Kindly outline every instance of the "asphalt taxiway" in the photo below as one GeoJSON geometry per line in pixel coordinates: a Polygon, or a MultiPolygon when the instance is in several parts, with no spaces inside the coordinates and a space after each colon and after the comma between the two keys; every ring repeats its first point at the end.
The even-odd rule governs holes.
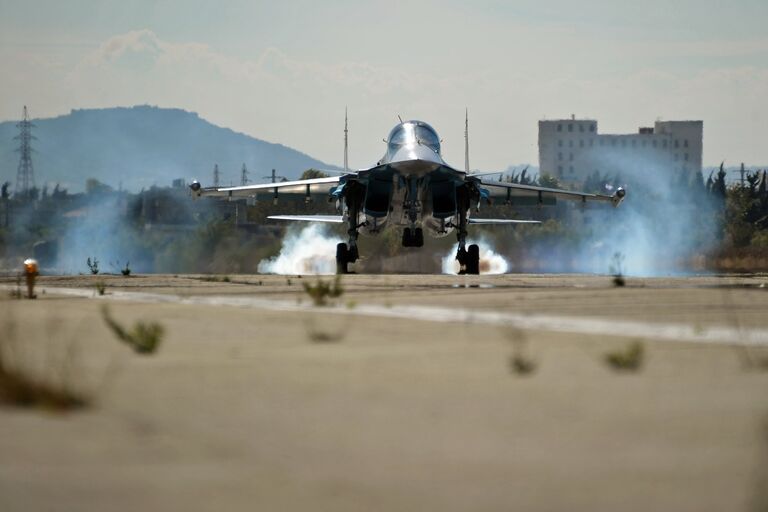
{"type": "MultiPolygon", "coordinates": [[[[178,509],[381,510],[553,510],[757,510],[768,503],[768,367],[768,275],[629,278],[625,287],[615,287],[608,276],[538,275],[462,276],[343,276],[344,293],[329,306],[315,307],[302,286],[319,279],[311,276],[56,276],[40,278],[37,300],[1,300],[0,315],[5,340],[11,331],[30,368],[45,372],[47,363],[64,349],[72,358],[71,382],[93,398],[90,409],[65,414],[0,408],[0,510],[63,509],[87,510],[178,509]],[[101,319],[104,305],[124,325],[155,320],[167,333],[158,354],[141,358],[116,341],[101,319]],[[639,341],[645,348],[645,361],[638,372],[617,372],[605,363],[605,355],[639,341]],[[521,355],[533,362],[534,371],[524,376],[512,371],[511,358],[521,355]]],[[[3,295],[16,281],[5,279],[3,295]]]]}

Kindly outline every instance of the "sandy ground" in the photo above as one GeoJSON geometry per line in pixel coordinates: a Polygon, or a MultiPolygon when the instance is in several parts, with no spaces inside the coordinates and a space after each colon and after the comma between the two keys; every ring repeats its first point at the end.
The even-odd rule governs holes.
{"type": "Polygon", "coordinates": [[[741,336],[768,331],[768,276],[723,276],[630,280],[626,288],[614,288],[606,276],[507,275],[503,276],[346,276],[337,314],[310,306],[301,286],[309,277],[231,276],[231,282],[208,281],[199,276],[83,276],[42,278],[38,301],[0,299],[3,344],[14,343],[16,360],[47,374],[69,370],[66,382],[93,398],[89,409],[67,413],[0,408],[0,511],[244,510],[768,510],[768,370],[748,365],[768,358],[768,344],[740,345],[741,336]],[[416,310],[425,305],[444,311],[478,312],[618,323],[614,334],[549,328],[520,328],[518,324],[390,317],[379,312],[416,310]],[[166,337],[157,355],[139,356],[117,341],[100,316],[105,303],[120,322],[159,321],[166,329],[166,337]],[[640,373],[617,373],[603,362],[604,354],[642,339],[648,356],[640,373]],[[730,332],[720,343],[658,339],[639,326],[677,325],[699,332],[730,332]],[[536,372],[522,377],[509,368],[515,346],[536,363],[536,372]],[[106,282],[106,295],[100,298],[92,289],[97,279],[106,282]],[[55,288],[86,290],[83,297],[61,295],[55,288]],[[233,298],[248,299],[239,306],[211,304],[233,298]],[[12,340],[8,325],[17,326],[12,340]]]}

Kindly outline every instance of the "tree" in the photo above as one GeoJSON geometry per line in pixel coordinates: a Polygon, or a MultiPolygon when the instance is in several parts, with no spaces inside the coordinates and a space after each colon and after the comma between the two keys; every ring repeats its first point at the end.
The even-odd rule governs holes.
{"type": "Polygon", "coordinates": [[[311,168],[304,171],[300,177],[301,180],[308,179],[323,178],[328,177],[328,174],[316,169],[311,168]]]}

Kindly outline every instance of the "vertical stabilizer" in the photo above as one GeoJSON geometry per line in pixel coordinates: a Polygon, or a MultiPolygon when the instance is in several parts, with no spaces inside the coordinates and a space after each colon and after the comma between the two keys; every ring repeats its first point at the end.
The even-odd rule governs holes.
{"type": "Polygon", "coordinates": [[[344,171],[347,172],[348,170],[348,124],[347,107],[345,107],[345,116],[344,139],[344,171]]]}
{"type": "Polygon", "coordinates": [[[465,109],[465,167],[465,171],[468,173],[470,169],[469,164],[469,150],[468,127],[468,109],[465,109]]]}

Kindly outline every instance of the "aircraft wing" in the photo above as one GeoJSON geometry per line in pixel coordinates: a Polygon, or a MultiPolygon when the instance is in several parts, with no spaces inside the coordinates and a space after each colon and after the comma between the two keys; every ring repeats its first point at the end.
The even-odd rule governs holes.
{"type": "Polygon", "coordinates": [[[219,197],[237,197],[241,198],[253,196],[260,192],[266,192],[270,191],[274,192],[302,194],[309,194],[310,190],[313,192],[327,192],[332,187],[339,184],[344,176],[333,176],[335,177],[314,178],[310,179],[281,182],[228,187],[203,187],[196,181],[191,184],[190,188],[196,197],[204,196],[219,197]]]}
{"type": "Polygon", "coordinates": [[[278,220],[299,221],[317,222],[334,223],[342,223],[344,218],[340,215],[273,215],[267,217],[270,219],[278,220]]]}
{"type": "Polygon", "coordinates": [[[542,221],[530,220],[504,219],[491,219],[473,218],[471,217],[467,219],[468,224],[484,225],[491,225],[514,224],[540,224],[542,221]]]}
{"type": "Polygon", "coordinates": [[[494,190],[489,190],[492,196],[501,197],[506,196],[507,201],[514,203],[516,199],[521,199],[523,203],[533,200],[541,204],[556,198],[562,199],[586,201],[602,201],[609,202],[614,206],[618,206],[623,200],[626,194],[624,188],[618,188],[613,195],[596,194],[562,189],[557,189],[524,184],[510,183],[480,179],[478,181],[482,186],[496,189],[494,190]]]}

